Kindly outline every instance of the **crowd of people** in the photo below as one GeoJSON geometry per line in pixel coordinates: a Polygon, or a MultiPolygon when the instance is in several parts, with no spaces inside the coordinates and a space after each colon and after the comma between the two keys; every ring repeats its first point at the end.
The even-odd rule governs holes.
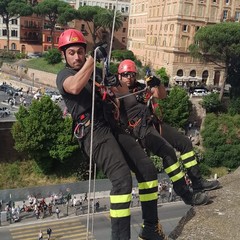
{"type": "Polygon", "coordinates": [[[162,121],[162,117],[156,115],[157,100],[166,97],[166,91],[160,80],[149,71],[146,75],[145,83],[141,84],[136,80],[137,70],[135,63],[131,60],[127,59],[120,63],[117,75],[109,73],[108,64],[107,45],[103,43],[98,43],[86,57],[87,42],[81,32],[74,29],[69,29],[60,34],[58,46],[66,63],[65,68],[58,73],[56,81],[58,89],[73,120],[74,135],[77,139],[81,148],[96,164],[110,180],[112,184],[110,195],[111,240],[131,240],[130,227],[131,217],[130,208],[132,200],[135,194],[132,190],[132,172],[134,173],[138,182],[138,196],[141,204],[143,223],[139,235],[139,239],[150,240],[162,240],[166,238],[160,223],[157,209],[158,195],[158,188],[157,171],[152,161],[146,153],[152,153],[162,158],[165,171],[169,176],[172,186],[168,187],[170,199],[173,191],[182,198],[185,203],[191,205],[203,205],[209,203],[209,197],[204,191],[220,188],[220,183],[216,181],[208,181],[201,176],[200,170],[191,141],[175,129],[162,121]],[[192,188],[190,189],[185,180],[186,173],[191,180],[192,188]],[[103,69],[95,68],[95,61],[103,62],[103,69]],[[175,150],[179,151],[181,155],[177,158],[175,150]],[[91,140],[94,135],[94,141],[91,140]]]}

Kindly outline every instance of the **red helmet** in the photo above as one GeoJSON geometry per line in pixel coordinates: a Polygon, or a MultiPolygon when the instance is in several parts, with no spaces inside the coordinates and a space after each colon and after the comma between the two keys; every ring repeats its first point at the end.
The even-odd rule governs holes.
{"type": "Polygon", "coordinates": [[[58,47],[59,50],[63,50],[63,46],[64,47],[68,45],[75,44],[82,44],[86,49],[86,41],[82,33],[79,31],[75,29],[68,29],[61,33],[60,38],[59,36],[58,47]]]}
{"type": "Polygon", "coordinates": [[[127,59],[128,60],[123,60],[120,64],[118,68],[118,73],[120,74],[126,72],[132,72],[137,73],[137,71],[135,63],[131,60],[127,59]]]}

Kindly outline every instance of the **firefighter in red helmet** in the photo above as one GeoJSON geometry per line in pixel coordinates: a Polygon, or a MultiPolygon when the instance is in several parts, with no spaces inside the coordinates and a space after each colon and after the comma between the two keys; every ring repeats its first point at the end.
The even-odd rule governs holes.
{"type": "MultiPolygon", "coordinates": [[[[220,187],[220,183],[216,180],[212,181],[208,181],[202,178],[197,160],[193,148],[192,144],[188,137],[180,133],[174,128],[164,123],[157,118],[154,111],[156,107],[155,99],[166,98],[166,91],[160,80],[154,76],[147,76],[146,80],[147,84],[147,89],[146,84],[136,81],[136,77],[137,71],[135,63],[131,60],[125,60],[120,63],[118,70],[119,78],[123,82],[127,84],[131,92],[135,92],[134,96],[137,101],[135,106],[127,111],[120,110],[123,126],[132,132],[144,148],[162,158],[165,171],[169,176],[173,184],[173,188],[178,195],[182,197],[183,201],[187,204],[196,205],[204,204],[208,202],[208,198],[204,193],[198,192],[201,191],[212,190],[220,187]],[[184,178],[185,174],[181,169],[181,164],[185,169],[192,183],[193,193],[189,191],[184,178]],[[181,153],[180,159],[181,163],[178,160],[176,156],[175,149],[181,153]]],[[[129,101],[128,97],[122,99],[122,105],[129,101]]]]}
{"type": "Polygon", "coordinates": [[[130,232],[130,209],[132,186],[132,178],[131,171],[135,173],[137,179],[140,185],[139,190],[142,194],[142,214],[148,233],[148,240],[162,240],[166,237],[161,230],[158,219],[157,204],[158,197],[157,192],[158,182],[156,169],[153,164],[133,137],[127,134],[112,123],[116,122],[110,114],[109,107],[110,104],[103,99],[99,86],[103,83],[109,87],[117,87],[122,90],[117,81],[109,80],[107,75],[106,79],[102,79],[102,72],[99,68],[94,69],[94,55],[98,61],[107,57],[105,45],[98,45],[94,50],[95,54],[86,57],[86,42],[81,33],[73,29],[69,29],[61,34],[59,41],[59,49],[63,52],[66,62],[66,67],[58,73],[56,81],[59,90],[75,124],[74,128],[80,131],[73,131],[81,147],[89,157],[92,145],[92,159],[96,164],[98,169],[102,170],[104,174],[108,177],[112,184],[110,195],[111,238],[113,240],[127,240],[131,239],[130,232]],[[95,106],[94,111],[94,119],[92,116],[93,74],[96,70],[95,82],[96,80],[96,86],[94,102],[95,106]],[[94,137],[91,144],[91,131],[94,137]],[[94,127],[90,130],[92,121],[94,127]]]}

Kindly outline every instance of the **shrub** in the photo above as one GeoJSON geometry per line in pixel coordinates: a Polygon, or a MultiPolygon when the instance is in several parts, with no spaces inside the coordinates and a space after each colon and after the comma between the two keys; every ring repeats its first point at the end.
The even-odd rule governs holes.
{"type": "Polygon", "coordinates": [[[44,57],[45,59],[48,63],[53,65],[54,64],[60,63],[62,60],[62,56],[58,49],[57,49],[53,48],[55,49],[50,49],[49,51],[44,54],[44,57]]]}

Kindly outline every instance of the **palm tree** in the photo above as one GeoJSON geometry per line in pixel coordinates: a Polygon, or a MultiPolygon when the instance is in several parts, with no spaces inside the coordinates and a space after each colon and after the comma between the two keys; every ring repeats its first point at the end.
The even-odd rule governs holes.
{"type": "Polygon", "coordinates": [[[123,17],[120,11],[116,11],[116,16],[115,14],[115,10],[108,10],[102,14],[101,17],[100,22],[101,20],[102,27],[109,31],[109,41],[110,43],[111,39],[114,21],[114,16],[115,18],[115,22],[114,31],[118,31],[123,25],[123,17]]]}

